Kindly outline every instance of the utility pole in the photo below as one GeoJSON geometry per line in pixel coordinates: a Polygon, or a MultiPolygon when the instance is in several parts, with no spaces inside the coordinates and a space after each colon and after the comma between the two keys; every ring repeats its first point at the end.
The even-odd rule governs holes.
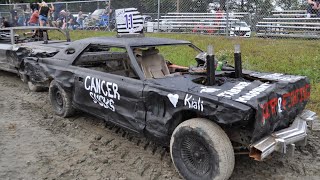
{"type": "Polygon", "coordinates": [[[226,31],[226,36],[229,37],[229,4],[228,0],[226,0],[225,4],[226,2],[226,30],[225,33],[226,31]]]}
{"type": "Polygon", "coordinates": [[[158,10],[157,23],[157,32],[160,32],[160,7],[161,3],[160,0],[158,0],[158,10]]]}
{"type": "Polygon", "coordinates": [[[112,11],[111,6],[111,0],[109,0],[108,7],[108,31],[111,31],[111,27],[110,29],[111,23],[111,9],[112,11]]]}

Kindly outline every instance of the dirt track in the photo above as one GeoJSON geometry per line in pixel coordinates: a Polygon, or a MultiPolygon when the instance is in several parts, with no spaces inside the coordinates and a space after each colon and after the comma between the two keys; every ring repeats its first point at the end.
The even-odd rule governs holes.
{"type": "MultiPolygon", "coordinates": [[[[82,113],[72,118],[66,119],[55,116],[52,112],[47,96],[47,92],[39,93],[29,92],[26,85],[21,82],[19,78],[12,74],[0,71],[0,179],[126,179],[180,179],[171,162],[170,157],[166,150],[153,145],[143,138],[129,136],[119,128],[109,125],[98,119],[82,113]]],[[[236,157],[236,167],[231,179],[320,179],[320,132],[315,132],[311,137],[306,147],[298,148],[294,158],[284,157],[278,154],[273,155],[270,159],[264,162],[255,162],[244,155],[236,157]]]]}

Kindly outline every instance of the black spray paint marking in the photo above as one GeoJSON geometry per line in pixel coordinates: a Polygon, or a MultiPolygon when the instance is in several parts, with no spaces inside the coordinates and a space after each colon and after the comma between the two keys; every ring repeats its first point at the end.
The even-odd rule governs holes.
{"type": "Polygon", "coordinates": [[[265,83],[253,89],[244,95],[240,97],[237,99],[235,100],[237,101],[245,103],[253,98],[257,96],[263,92],[271,86],[271,84],[265,83]]]}
{"type": "Polygon", "coordinates": [[[116,83],[108,82],[93,77],[87,76],[85,79],[84,85],[86,90],[90,91],[89,95],[93,100],[94,103],[98,104],[103,107],[110,110],[115,111],[114,103],[114,99],[120,100],[120,95],[118,91],[118,86],[116,83]]]}
{"type": "Polygon", "coordinates": [[[252,83],[244,82],[240,82],[231,89],[223,92],[217,95],[217,96],[221,97],[225,97],[230,98],[235,95],[240,93],[244,88],[251,84],[252,83]]]}
{"type": "Polygon", "coordinates": [[[202,102],[199,96],[198,100],[195,100],[192,95],[186,94],[184,101],[184,105],[189,107],[190,108],[195,109],[201,111],[203,111],[204,107],[203,109],[203,100],[202,102]]]}

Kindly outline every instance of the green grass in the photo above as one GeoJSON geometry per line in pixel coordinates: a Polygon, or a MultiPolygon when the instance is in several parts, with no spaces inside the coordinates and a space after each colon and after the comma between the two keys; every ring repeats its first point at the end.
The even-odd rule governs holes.
{"type": "MultiPolygon", "coordinates": [[[[187,40],[204,50],[206,50],[208,45],[214,45],[215,53],[219,60],[226,60],[232,64],[233,62],[233,53],[235,44],[241,44],[243,64],[244,69],[266,72],[276,72],[306,76],[310,78],[312,85],[311,99],[307,107],[320,114],[320,49],[319,40],[287,39],[274,39],[252,38],[233,38],[199,35],[175,34],[147,34],[147,36],[187,40]]],[[[187,65],[194,64],[193,58],[196,53],[187,48],[179,47],[173,48],[165,48],[166,51],[165,58],[179,65],[187,65]]],[[[72,31],[70,35],[73,40],[97,36],[113,36],[116,34],[98,31],[72,31]]]]}

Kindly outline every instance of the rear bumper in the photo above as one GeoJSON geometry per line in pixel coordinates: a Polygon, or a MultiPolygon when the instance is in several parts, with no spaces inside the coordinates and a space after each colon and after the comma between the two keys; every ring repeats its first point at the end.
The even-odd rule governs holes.
{"type": "Polygon", "coordinates": [[[261,140],[250,145],[250,152],[249,156],[257,160],[262,160],[268,156],[275,151],[283,153],[288,153],[292,152],[293,154],[295,144],[303,142],[306,142],[307,137],[308,125],[312,128],[313,122],[318,121],[318,116],[313,112],[308,110],[304,110],[299,116],[298,115],[290,127],[283,129],[272,134],[262,139],[261,140]]]}

